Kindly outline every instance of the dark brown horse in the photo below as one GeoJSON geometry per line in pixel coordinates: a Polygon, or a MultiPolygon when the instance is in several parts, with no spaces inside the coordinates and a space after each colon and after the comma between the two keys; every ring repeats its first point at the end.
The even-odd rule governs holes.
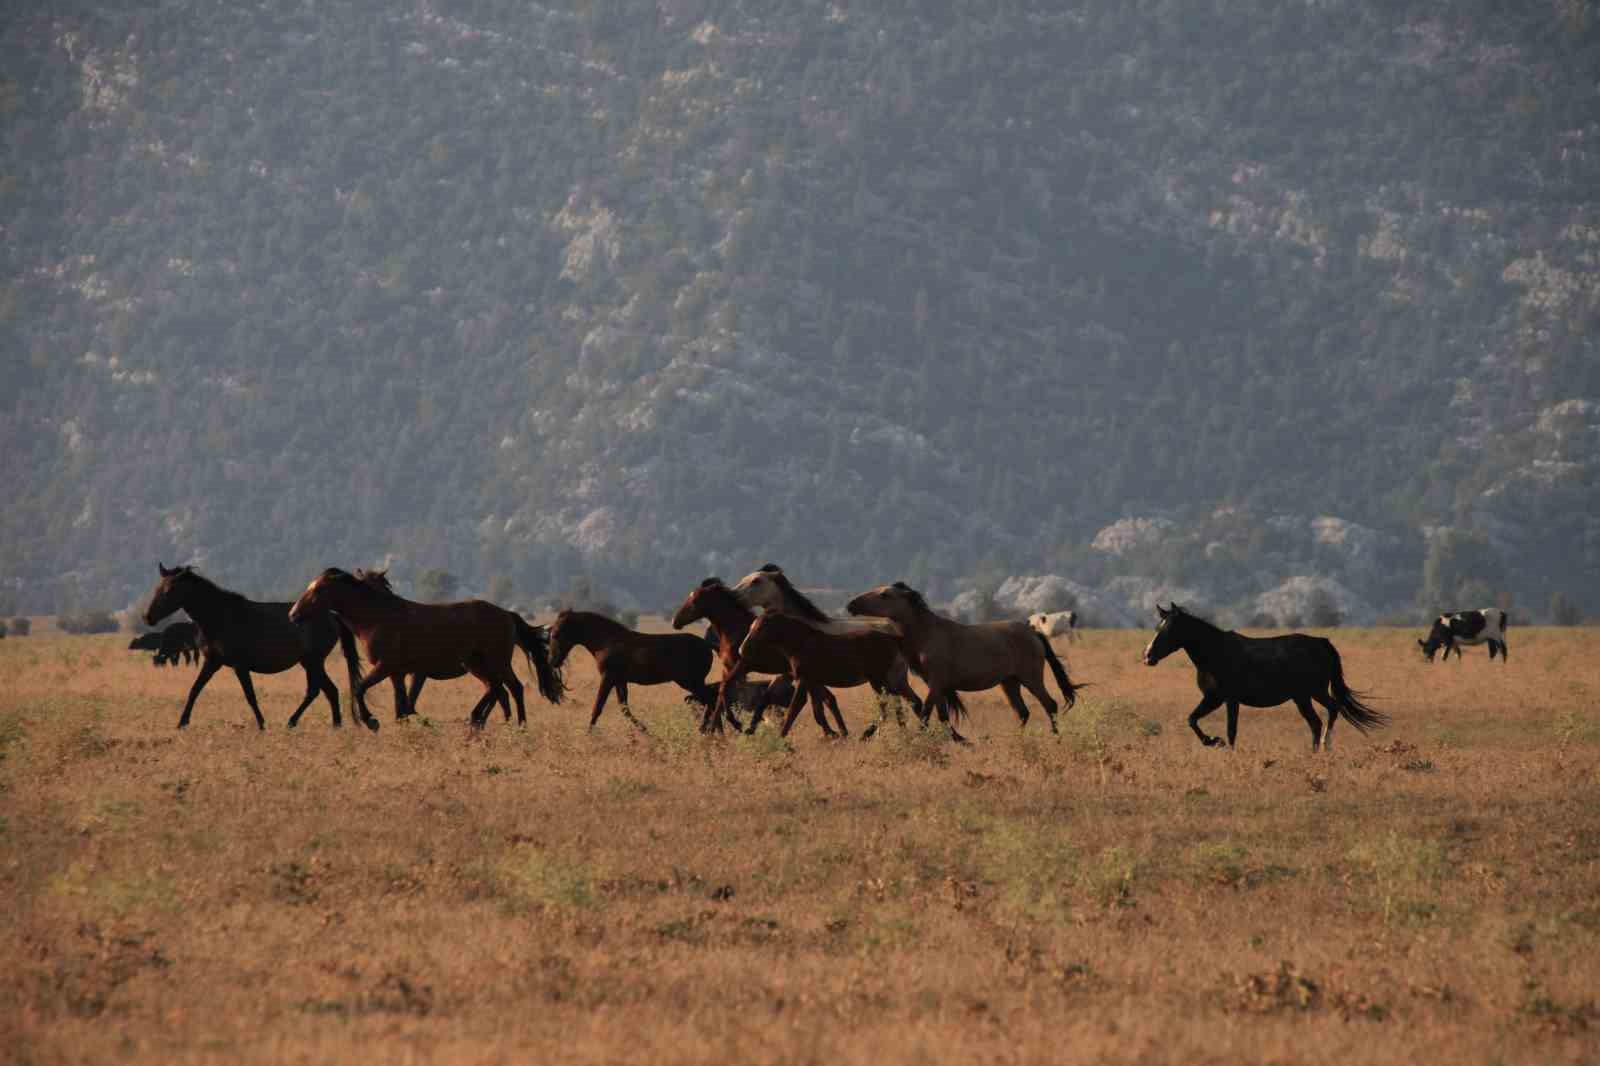
{"type": "MultiPolygon", "coordinates": [[[[394,716],[397,721],[417,713],[417,700],[427,678],[423,673],[410,674],[409,686],[405,684],[402,675],[394,675],[389,678],[395,692],[395,703],[394,716]]],[[[367,570],[358,567],[353,573],[357,579],[381,591],[392,593],[393,589],[387,577],[387,570],[367,570]]],[[[436,680],[449,680],[466,675],[467,671],[463,664],[457,672],[449,677],[437,677],[436,680]]],[[[510,719],[509,706],[504,706],[506,721],[510,719]]],[[[367,709],[363,697],[363,710],[367,709]]]]}
{"type": "MultiPolygon", "coordinates": [[[[680,629],[697,620],[707,620],[716,641],[717,654],[723,665],[725,679],[729,676],[739,661],[739,648],[757,617],[720,578],[712,577],[706,579],[687,596],[672,617],[673,629],[680,629]]],[[[775,703],[780,680],[788,674],[789,665],[781,655],[772,654],[750,664],[745,673],[777,674],[767,691],[750,704],[753,714],[747,731],[754,734],[767,708],[775,703]]],[[[820,708],[813,704],[817,722],[827,736],[849,735],[833,693],[824,687],[820,693],[822,702],[831,710],[839,729],[838,735],[829,726],[820,708]]],[[[782,702],[786,708],[793,691],[782,702]]]]}
{"type": "Polygon", "coordinates": [[[193,621],[173,623],[160,632],[160,644],[153,661],[157,665],[169,664],[177,665],[181,658],[184,663],[192,664],[201,658],[199,629],[193,621]]]}
{"type": "MultiPolygon", "coordinates": [[[[323,662],[336,643],[343,648],[353,685],[358,667],[353,639],[328,617],[302,623],[290,618],[288,603],[254,601],[214,584],[187,566],[169,569],[158,564],[160,579],[151,595],[143,620],[152,626],[181,608],[199,628],[202,665],[188,695],[177,727],[186,727],[199,694],[215,673],[225,666],[233,669],[259,728],[266,728],[251,682],[250,673],[279,673],[298,664],[306,671],[307,687],[303,700],[289,721],[293,726],[320,690],[330,704],[334,727],[342,725],[336,688],[326,672],[323,662]]],[[[353,703],[352,712],[358,720],[375,731],[378,723],[353,703]]]]}
{"type": "MultiPolygon", "coordinates": [[[[780,732],[786,737],[806,698],[820,705],[820,692],[826,687],[852,687],[865,684],[909,701],[920,718],[923,705],[909,685],[907,665],[897,639],[885,632],[869,629],[838,633],[827,632],[787,613],[766,613],[757,620],[742,643],[738,663],[724,680],[724,691],[756,663],[778,657],[788,664],[787,672],[794,678],[795,691],[780,732]]],[[[702,723],[702,732],[720,731],[724,700],[720,698],[702,723]]]]}
{"type": "Polygon", "coordinates": [[[713,661],[713,651],[703,639],[689,634],[644,634],[631,629],[614,620],[597,613],[565,609],[558,614],[550,629],[551,659],[559,667],[574,646],[582,646],[592,654],[601,679],[588,726],[592,731],[612,691],[616,691],[624,716],[642,732],[649,732],[632,714],[628,702],[628,685],[676,684],[697,701],[711,707],[717,693],[704,681],[713,661]]]}
{"type": "Polygon", "coordinates": [[[868,591],[850,600],[846,609],[851,613],[887,618],[897,623],[902,633],[902,647],[930,688],[929,703],[937,706],[942,716],[952,693],[980,691],[999,686],[1024,727],[1030,714],[1019,693],[1025,687],[1046,709],[1052,732],[1057,732],[1057,704],[1044,686],[1044,669],[1049,665],[1069,709],[1075,703],[1077,688],[1047,639],[1025,622],[995,622],[967,625],[936,614],[918,592],[901,582],[868,591]]]}
{"type": "Polygon", "coordinates": [[[515,649],[522,648],[535,674],[541,694],[551,703],[559,703],[565,690],[559,671],[549,660],[545,634],[514,613],[480,599],[431,605],[404,599],[386,587],[371,583],[337,568],[330,568],[313,580],[289,610],[291,619],[333,612],[361,643],[373,667],[354,689],[358,699],[381,680],[392,679],[397,705],[406,698],[400,680],[407,673],[440,680],[462,676],[463,669],[483,683],[486,692],[471,712],[472,725],[480,726],[496,702],[508,716],[507,689],[516,705],[518,723],[526,723],[522,684],[511,667],[515,649]]]}

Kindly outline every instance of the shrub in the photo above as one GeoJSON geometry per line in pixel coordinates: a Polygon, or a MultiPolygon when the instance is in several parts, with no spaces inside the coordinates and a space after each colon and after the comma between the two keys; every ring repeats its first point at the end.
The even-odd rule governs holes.
{"type": "Polygon", "coordinates": [[[90,609],[58,615],[57,626],[64,632],[75,635],[85,635],[117,632],[121,627],[115,614],[110,611],[101,609],[90,609]]]}

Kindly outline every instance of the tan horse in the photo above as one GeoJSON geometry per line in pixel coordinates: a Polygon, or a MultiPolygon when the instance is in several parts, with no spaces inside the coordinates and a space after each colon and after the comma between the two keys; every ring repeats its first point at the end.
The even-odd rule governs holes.
{"type": "MultiPolygon", "coordinates": [[[[771,612],[758,618],[739,647],[739,661],[723,682],[723,693],[702,723],[702,732],[719,731],[728,686],[759,662],[770,662],[774,657],[785,661],[796,688],[780,731],[786,737],[807,698],[811,699],[815,713],[820,716],[821,694],[828,687],[852,687],[865,684],[909,701],[920,718],[924,716],[922,704],[908,684],[906,661],[895,637],[870,629],[831,634],[787,613],[771,612]]],[[[863,740],[875,731],[876,723],[864,735],[863,740]]]]}
{"type": "Polygon", "coordinates": [[[441,680],[460,676],[464,669],[484,684],[485,693],[471,713],[472,725],[481,726],[490,708],[497,702],[508,714],[507,689],[515,702],[519,724],[526,721],[522,686],[512,667],[513,652],[521,646],[536,676],[541,693],[552,703],[559,703],[565,690],[558,668],[550,663],[545,633],[512,612],[480,599],[443,604],[417,603],[337,568],[330,568],[313,580],[288,611],[292,621],[331,610],[358,638],[373,668],[355,689],[358,697],[382,680],[394,678],[397,702],[405,698],[397,680],[406,673],[441,680]]]}
{"type": "Polygon", "coordinates": [[[966,625],[935,613],[920,594],[902,582],[873,589],[848,601],[849,613],[892,619],[903,631],[902,648],[931,689],[927,700],[941,709],[954,692],[982,691],[1000,685],[1023,727],[1030,714],[1019,693],[1024,687],[1040,702],[1049,716],[1052,732],[1057,732],[1057,704],[1044,687],[1043,670],[1048,662],[1069,709],[1075,702],[1077,689],[1048,641],[1025,622],[1008,621],[966,625]]]}

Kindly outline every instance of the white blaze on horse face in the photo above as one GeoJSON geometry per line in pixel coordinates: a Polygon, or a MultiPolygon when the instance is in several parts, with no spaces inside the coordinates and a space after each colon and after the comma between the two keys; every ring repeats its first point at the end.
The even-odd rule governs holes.
{"type": "Polygon", "coordinates": [[[1155,633],[1142,654],[1142,662],[1149,667],[1157,664],[1157,660],[1153,656],[1156,644],[1162,634],[1166,629],[1169,623],[1167,619],[1163,619],[1157,628],[1155,633]]]}

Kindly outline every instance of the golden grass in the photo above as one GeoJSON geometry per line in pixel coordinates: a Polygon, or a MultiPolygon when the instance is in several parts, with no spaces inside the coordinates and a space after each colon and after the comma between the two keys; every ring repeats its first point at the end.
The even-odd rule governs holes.
{"type": "MultiPolygon", "coordinates": [[[[1066,651],[1074,677],[1095,683],[1053,739],[1038,715],[1022,736],[997,692],[972,699],[971,751],[891,727],[873,744],[823,742],[805,715],[788,744],[770,734],[706,743],[675,689],[634,689],[636,710],[654,736],[638,739],[613,708],[591,736],[583,728],[596,683],[586,654],[573,653],[571,703],[554,709],[532,697],[529,728],[466,729],[470,684],[430,685],[417,722],[333,733],[321,705],[292,733],[282,726],[302,690],[298,672],[256,681],[270,729],[258,734],[231,675],[215,678],[186,733],[173,729],[193,670],[155,670],[120,637],[0,641],[0,885],[10,918],[0,928],[0,1045],[9,1061],[738,1062],[1016,1061],[1235,1062],[1592,1062],[1600,1024],[1600,684],[1589,631],[1520,629],[1506,668],[1472,649],[1463,664],[1424,666],[1405,630],[1338,631],[1350,682],[1375,693],[1395,724],[1367,739],[1343,723],[1334,754],[1314,757],[1295,710],[1243,711],[1238,752],[1201,749],[1183,722],[1197,695],[1182,657],[1150,670],[1136,662],[1147,633],[1092,632],[1066,651]]],[[[870,701],[853,691],[840,700],[854,729],[867,722],[870,701]]]]}

